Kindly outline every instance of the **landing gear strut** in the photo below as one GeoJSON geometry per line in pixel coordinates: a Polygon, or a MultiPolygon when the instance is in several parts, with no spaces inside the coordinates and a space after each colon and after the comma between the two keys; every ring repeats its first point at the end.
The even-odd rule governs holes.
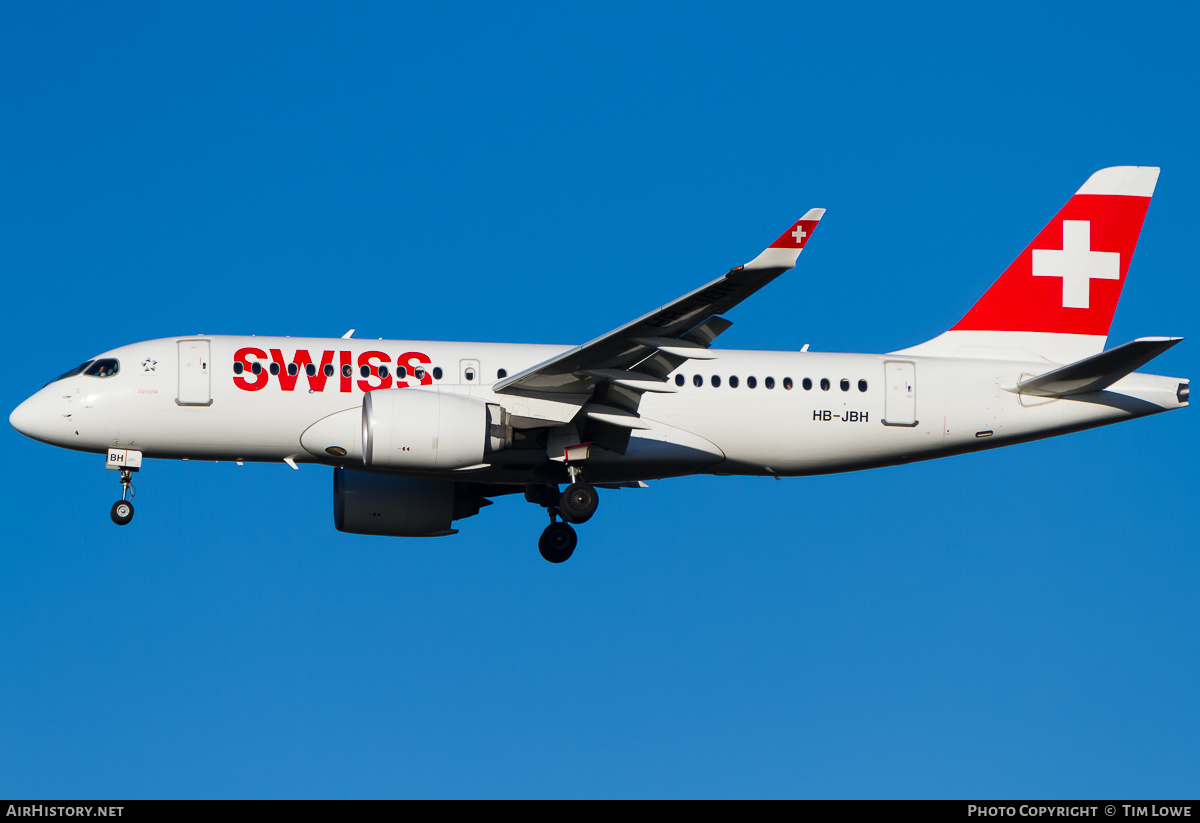
{"type": "Polygon", "coordinates": [[[135,492],[132,483],[133,472],[139,471],[142,461],[142,451],[111,448],[107,451],[106,469],[120,471],[120,481],[122,488],[121,499],[112,506],[110,516],[114,523],[121,526],[126,525],[132,520],[134,513],[132,501],[135,492]]]}
{"type": "Polygon", "coordinates": [[[546,508],[551,522],[539,538],[538,547],[543,558],[552,563],[561,563],[569,558],[577,545],[577,536],[573,528],[564,519],[560,523],[559,498],[558,485],[531,485],[526,487],[526,500],[546,508]]]}
{"type": "Polygon", "coordinates": [[[122,486],[122,499],[113,504],[109,515],[116,525],[126,525],[132,520],[134,513],[132,498],[134,494],[132,483],[132,469],[121,469],[120,482],[122,486]]]}

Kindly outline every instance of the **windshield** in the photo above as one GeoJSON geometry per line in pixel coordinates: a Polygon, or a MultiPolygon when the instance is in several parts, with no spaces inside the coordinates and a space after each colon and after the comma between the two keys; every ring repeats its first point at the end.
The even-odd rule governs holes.
{"type": "Polygon", "coordinates": [[[90,360],[62,374],[50,381],[46,385],[82,374],[86,376],[101,377],[109,377],[119,373],[119,361],[113,357],[94,360],[90,360]]]}
{"type": "Polygon", "coordinates": [[[111,358],[95,360],[83,373],[88,376],[103,377],[109,377],[115,375],[119,370],[119,361],[111,358]]]}
{"type": "Polygon", "coordinates": [[[90,360],[60,375],[47,383],[46,385],[66,379],[80,374],[96,361],[90,360]]]}

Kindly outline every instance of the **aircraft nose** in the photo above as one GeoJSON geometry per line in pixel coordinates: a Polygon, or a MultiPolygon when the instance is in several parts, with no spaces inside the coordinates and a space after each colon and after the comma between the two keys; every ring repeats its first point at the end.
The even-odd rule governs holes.
{"type": "Polygon", "coordinates": [[[46,397],[40,392],[23,401],[10,415],[9,421],[13,428],[22,434],[33,439],[53,444],[55,438],[54,424],[58,415],[54,415],[47,407],[46,397]]]}

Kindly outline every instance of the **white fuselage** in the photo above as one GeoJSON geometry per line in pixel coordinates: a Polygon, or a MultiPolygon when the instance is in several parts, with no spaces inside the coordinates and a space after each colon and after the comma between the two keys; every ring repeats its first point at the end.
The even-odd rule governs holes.
{"type": "MultiPolygon", "coordinates": [[[[1177,379],[1135,372],[1104,391],[1065,399],[1030,398],[1010,391],[1021,378],[1051,369],[1050,363],[876,354],[710,350],[711,359],[687,361],[669,377],[669,392],[644,394],[638,412],[641,419],[624,455],[595,449],[587,465],[594,482],[632,481],[687,474],[810,475],[854,470],[933,458],[1056,435],[1185,406],[1177,379]]],[[[97,356],[119,361],[119,372],[110,376],[75,375],[48,384],[13,413],[12,424],[41,441],[89,452],[131,448],[150,458],[317,462],[352,467],[361,453],[361,412],[364,390],[401,387],[465,394],[496,404],[523,420],[545,419],[552,428],[568,422],[578,407],[491,391],[499,376],[517,373],[567,350],[564,346],[348,339],[200,336],[139,342],[97,356]],[[328,446],[345,448],[345,458],[330,457],[328,446]]],[[[554,438],[544,449],[524,451],[515,463],[499,455],[486,466],[444,475],[477,482],[545,482],[564,474],[554,438]]]]}

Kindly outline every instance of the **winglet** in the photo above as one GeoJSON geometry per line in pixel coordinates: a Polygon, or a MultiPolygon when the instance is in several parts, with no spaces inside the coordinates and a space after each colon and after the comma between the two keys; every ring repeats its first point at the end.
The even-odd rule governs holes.
{"type": "Polygon", "coordinates": [[[809,210],[801,219],[797,221],[763,252],[743,267],[747,269],[790,269],[795,267],[797,259],[825,212],[824,208],[815,208],[809,210]]]}

